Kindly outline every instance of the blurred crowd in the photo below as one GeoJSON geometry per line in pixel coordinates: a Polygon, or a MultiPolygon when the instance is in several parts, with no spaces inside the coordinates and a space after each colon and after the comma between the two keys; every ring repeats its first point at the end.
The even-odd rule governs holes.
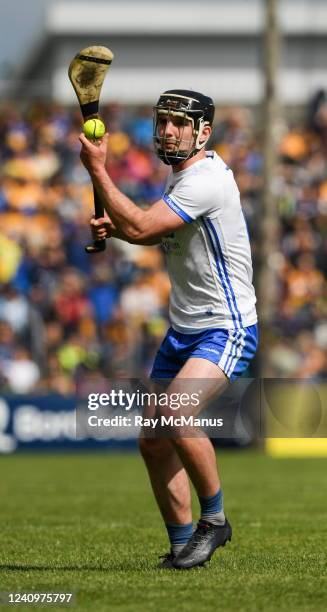
{"type": "MultiPolygon", "coordinates": [[[[92,214],[92,191],[89,178],[79,159],[81,120],[78,110],[38,101],[23,108],[19,104],[4,103],[0,115],[0,284],[0,388],[3,392],[26,393],[74,393],[77,385],[88,377],[99,384],[108,377],[148,377],[155,353],[168,326],[168,301],[170,287],[161,248],[136,246],[112,239],[108,242],[105,254],[87,256],[83,246],[90,241],[89,220],[92,214]]],[[[276,188],[281,226],[280,251],[274,264],[278,272],[279,309],[271,323],[269,346],[265,352],[271,376],[321,378],[326,375],[327,323],[326,263],[327,237],[327,104],[324,92],[319,92],[301,123],[280,123],[278,182],[276,188]]],[[[161,198],[168,170],[154,155],[152,145],[152,112],[150,108],[132,108],[113,104],[103,108],[102,116],[110,127],[109,154],[110,173],[119,188],[142,208],[161,198]]],[[[254,261],[256,266],[256,246],[262,189],[262,173],[263,163],[260,142],[261,135],[252,112],[243,108],[225,108],[218,111],[210,146],[233,168],[239,187],[252,241],[254,261]]]]}

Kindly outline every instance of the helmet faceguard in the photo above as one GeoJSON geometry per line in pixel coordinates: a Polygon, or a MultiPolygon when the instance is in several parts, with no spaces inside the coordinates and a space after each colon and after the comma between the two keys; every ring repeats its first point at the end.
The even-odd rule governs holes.
{"type": "Polygon", "coordinates": [[[175,166],[185,161],[193,156],[204,147],[208,139],[200,143],[204,126],[212,125],[215,110],[212,99],[197,92],[176,89],[164,92],[160,97],[157,104],[154,108],[154,129],[153,133],[154,145],[157,155],[165,164],[175,166]],[[172,139],[167,137],[167,127],[163,132],[161,127],[159,131],[159,124],[162,119],[166,119],[166,127],[170,120],[178,124],[179,132],[178,138],[172,139]],[[185,139],[185,127],[191,123],[192,129],[192,135],[191,139],[185,139]]]}

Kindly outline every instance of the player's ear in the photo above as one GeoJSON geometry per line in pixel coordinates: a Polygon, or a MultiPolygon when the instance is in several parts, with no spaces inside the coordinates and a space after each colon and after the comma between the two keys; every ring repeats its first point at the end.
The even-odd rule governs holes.
{"type": "Polygon", "coordinates": [[[212,133],[212,129],[210,125],[208,124],[203,127],[200,138],[200,143],[208,142],[207,141],[212,133]]]}

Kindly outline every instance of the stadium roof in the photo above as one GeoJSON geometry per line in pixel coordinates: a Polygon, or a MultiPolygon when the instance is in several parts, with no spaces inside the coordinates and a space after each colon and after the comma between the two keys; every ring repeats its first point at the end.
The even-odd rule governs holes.
{"type": "MultiPolygon", "coordinates": [[[[105,3],[97,1],[90,3],[61,1],[51,6],[46,19],[46,27],[49,33],[64,34],[73,33],[81,35],[93,32],[106,35],[115,34],[153,34],[166,32],[170,35],[189,35],[218,34],[222,35],[239,34],[250,36],[261,32],[264,24],[264,0],[252,0],[248,3],[244,0],[215,1],[205,0],[201,2],[178,2],[171,4],[167,1],[154,4],[143,0],[139,2],[128,0],[109,0],[105,3]]],[[[327,32],[327,4],[321,0],[283,0],[279,7],[282,31],[287,34],[322,34],[327,32]]]]}
{"type": "MultiPolygon", "coordinates": [[[[109,46],[115,54],[114,67],[104,85],[101,96],[101,101],[114,100],[127,103],[153,103],[161,90],[176,87],[205,91],[220,103],[258,104],[264,95],[263,60],[263,36],[265,13],[265,0],[205,0],[198,2],[191,0],[160,0],[155,4],[149,0],[108,0],[104,2],[96,0],[91,4],[80,0],[58,0],[46,12],[42,38],[31,56],[27,54],[13,82],[8,82],[7,93],[19,97],[46,96],[68,104],[76,101],[67,76],[67,67],[77,50],[95,44],[109,46]]],[[[322,0],[283,0],[278,3],[283,32],[278,77],[278,88],[282,104],[304,104],[319,88],[327,89],[327,2],[322,0]]]]}

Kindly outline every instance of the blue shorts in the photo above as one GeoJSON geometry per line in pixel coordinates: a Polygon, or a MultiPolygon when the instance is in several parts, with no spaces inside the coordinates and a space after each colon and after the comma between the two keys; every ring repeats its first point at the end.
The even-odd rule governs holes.
{"type": "Polygon", "coordinates": [[[215,364],[232,380],[242,375],[255,355],[258,342],[258,328],[257,324],[241,329],[209,329],[196,334],[186,334],[175,331],[173,328],[169,328],[156,356],[151,374],[152,379],[174,378],[189,358],[194,357],[205,359],[215,364]]]}

